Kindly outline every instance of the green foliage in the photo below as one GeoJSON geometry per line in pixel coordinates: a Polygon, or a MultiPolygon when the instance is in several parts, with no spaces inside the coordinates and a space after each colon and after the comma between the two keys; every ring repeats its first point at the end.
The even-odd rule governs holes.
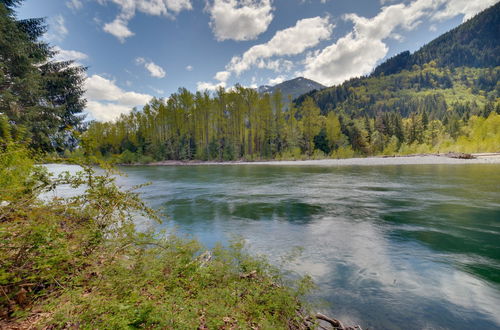
{"type": "MultiPolygon", "coordinates": [[[[113,123],[92,123],[83,137],[83,146],[86,153],[107,158],[119,155],[123,163],[133,163],[146,156],[156,160],[218,160],[298,159],[320,157],[321,153],[335,157],[354,155],[364,156],[368,155],[449,151],[463,148],[473,151],[500,150],[500,142],[487,140],[481,144],[470,141],[486,138],[473,135],[468,120],[474,117],[488,118],[492,113],[500,114],[500,67],[497,35],[500,3],[425,46],[413,55],[406,51],[390,59],[378,67],[372,75],[349,80],[340,85],[309,92],[292,102],[292,96],[288,95],[288,104],[279,93],[259,95],[255,90],[238,86],[233,90],[220,89],[212,96],[208,92],[192,94],[181,88],[166,101],[154,99],[140,111],[134,111],[113,123]]],[[[301,81],[298,77],[287,84],[291,86],[301,81]]]]}
{"type": "Polygon", "coordinates": [[[340,147],[331,154],[331,157],[334,158],[351,158],[355,156],[356,154],[349,145],[346,147],[340,147]]]}
{"type": "MultiPolygon", "coordinates": [[[[412,96],[406,91],[397,99],[393,97],[385,98],[385,90],[405,75],[420,76],[419,72],[401,73],[389,77],[367,78],[364,84],[357,87],[350,87],[350,94],[356,95],[338,106],[340,110],[322,115],[312,98],[308,98],[297,110],[292,102],[285,111],[281,110],[282,105],[279,99],[256,95],[255,91],[242,88],[228,92],[221,90],[213,98],[206,94],[192,95],[184,89],[181,94],[175,94],[166,102],[157,99],[145,106],[143,112],[135,111],[113,123],[92,123],[89,128],[82,136],[82,148],[85,154],[94,155],[126,164],[150,162],[163,159],[186,160],[195,159],[225,161],[237,159],[300,159],[318,156],[319,152],[336,157],[353,153],[360,155],[397,154],[401,145],[403,154],[425,150],[448,151],[457,149],[456,145],[465,143],[471,131],[468,127],[469,120],[474,117],[485,118],[500,111],[500,98],[492,99],[481,94],[475,95],[470,93],[470,87],[477,85],[477,79],[499,73],[500,69],[478,71],[478,69],[463,68],[455,71],[453,81],[458,87],[440,92],[434,89],[423,90],[412,96]],[[375,112],[373,118],[362,104],[363,100],[373,101],[374,110],[391,106],[392,110],[375,112]],[[357,109],[348,114],[344,109],[357,109]],[[465,81],[462,77],[476,77],[465,81]],[[381,93],[376,97],[367,97],[381,93]]],[[[490,146],[477,144],[477,149],[472,151],[499,150],[499,143],[492,142],[490,146]]],[[[438,69],[427,65],[423,70],[432,71],[438,69]]]]}
{"type": "Polygon", "coordinates": [[[0,165],[0,187],[3,187],[0,191],[0,201],[12,201],[17,200],[20,196],[24,196],[30,190],[33,185],[32,175],[35,171],[33,164],[33,160],[31,160],[29,153],[26,148],[19,147],[12,143],[8,143],[1,147],[0,148],[1,152],[0,165]]]}
{"type": "Polygon", "coordinates": [[[409,70],[415,65],[421,65],[433,61],[440,67],[495,67],[500,65],[500,46],[498,42],[498,34],[500,30],[500,4],[497,3],[458,27],[444,34],[412,54],[407,51],[399,54],[379,65],[374,71],[374,76],[387,75],[397,73],[403,70],[409,70]]]}
{"type": "Polygon", "coordinates": [[[150,160],[190,160],[195,159],[225,161],[240,159],[272,159],[299,146],[303,154],[312,155],[314,151],[314,139],[324,125],[324,119],[312,101],[308,105],[297,110],[289,103],[290,110],[286,112],[279,92],[271,97],[269,94],[261,95],[251,89],[239,87],[231,91],[219,90],[213,97],[206,93],[192,94],[185,89],[180,89],[166,101],[154,99],[140,111],[134,111],[128,115],[123,115],[114,123],[93,122],[82,136],[82,147],[85,153],[106,158],[118,155],[121,163],[132,163],[150,160]]]}
{"type": "Polygon", "coordinates": [[[9,120],[16,123],[19,127],[23,126],[30,139],[30,146],[38,150],[63,152],[66,148],[74,148],[76,144],[75,131],[81,130],[83,117],[80,115],[85,106],[83,84],[85,68],[74,65],[71,61],[58,62],[51,60],[56,53],[48,44],[41,40],[41,36],[45,33],[46,27],[43,19],[31,19],[17,20],[13,9],[23,1],[1,1],[0,6],[0,112],[8,116],[9,120]]]}
{"type": "Polygon", "coordinates": [[[140,216],[158,220],[157,214],[146,206],[133,190],[124,191],[115,186],[115,172],[104,164],[97,174],[93,166],[82,165],[82,171],[73,176],[67,173],[51,180],[42,172],[36,171],[26,151],[18,146],[14,157],[6,157],[7,148],[0,155],[1,162],[0,173],[8,173],[12,180],[0,182],[1,200],[10,202],[0,204],[0,317],[11,321],[5,326],[22,327],[24,318],[29,317],[31,326],[61,328],[76,326],[87,329],[146,328],[261,328],[284,329],[301,327],[303,320],[296,312],[304,309],[300,298],[313,287],[309,277],[293,281],[286,278],[284,274],[261,257],[249,257],[240,241],[235,241],[227,249],[220,246],[206,252],[198,242],[160,233],[135,231],[134,221],[140,216]],[[51,191],[61,183],[83,191],[79,195],[63,199],[57,198],[43,201],[35,198],[37,193],[51,191]],[[11,187],[24,189],[4,189],[11,187]]]}

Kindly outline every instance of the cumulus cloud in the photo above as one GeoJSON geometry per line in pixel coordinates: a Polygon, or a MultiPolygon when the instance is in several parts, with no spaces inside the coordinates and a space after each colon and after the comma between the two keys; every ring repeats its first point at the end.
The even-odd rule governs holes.
{"type": "Polygon", "coordinates": [[[127,22],[128,21],[118,18],[116,18],[113,22],[105,24],[103,28],[104,31],[109,33],[118,38],[121,43],[124,43],[126,38],[130,37],[134,35],[134,33],[128,29],[127,22]]]}
{"type": "Polygon", "coordinates": [[[224,71],[217,72],[214,78],[220,83],[198,82],[198,90],[213,90],[219,87],[225,87],[228,80],[233,73],[238,76],[243,72],[248,70],[253,67],[272,70],[278,72],[288,72],[295,66],[292,61],[281,58],[272,59],[273,57],[297,55],[302,53],[307,49],[318,45],[322,40],[326,40],[330,37],[334,27],[329,21],[328,17],[315,17],[298,20],[295,26],[283,30],[277,31],[273,37],[266,43],[256,45],[247,50],[242,56],[234,56],[226,66],[224,71]]]}
{"type": "Polygon", "coordinates": [[[448,19],[456,16],[460,14],[464,15],[463,20],[464,22],[474,16],[478,13],[491,6],[498,2],[498,0],[483,0],[479,1],[463,0],[445,0],[445,6],[444,10],[441,10],[436,13],[433,18],[440,20],[448,19]]]}
{"type": "Polygon", "coordinates": [[[399,4],[383,7],[379,14],[372,18],[361,17],[355,14],[348,14],[343,17],[354,24],[353,31],[321,50],[312,53],[307,56],[305,62],[305,70],[301,75],[327,85],[331,85],[339,83],[354,76],[359,76],[371,72],[377,62],[387,55],[388,47],[382,40],[398,35],[393,32],[398,27],[410,31],[420,24],[422,18],[438,7],[439,3],[434,0],[417,0],[410,4],[399,4]]]}
{"type": "Polygon", "coordinates": [[[266,60],[274,56],[288,56],[300,54],[307,49],[317,45],[323,40],[328,39],[331,35],[334,25],[329,22],[329,18],[314,17],[297,21],[296,25],[283,30],[277,31],[273,38],[266,43],[253,46],[249,49],[241,56],[236,56],[231,59],[230,63],[226,66],[226,70],[236,73],[238,75],[254,66],[261,68],[279,68],[281,63],[286,67],[290,67],[291,62],[276,61],[270,62],[266,60]]]}
{"type": "MultiPolygon", "coordinates": [[[[305,69],[301,74],[306,77],[328,85],[338,84],[352,77],[364,75],[370,73],[378,62],[388,54],[388,47],[384,42],[388,37],[398,40],[403,39],[401,35],[394,31],[399,28],[408,31],[415,29],[425,18],[433,21],[447,19],[462,14],[466,20],[499,0],[470,1],[466,0],[417,0],[407,4],[402,3],[383,7],[379,13],[373,18],[361,17],[355,14],[348,14],[343,17],[354,24],[353,30],[330,45],[321,50],[310,53],[305,60],[305,69]]],[[[391,1],[382,1],[383,4],[391,1]]]]}
{"type": "Polygon", "coordinates": [[[319,82],[326,85],[331,85],[340,83],[354,76],[358,76],[369,73],[378,61],[386,55],[388,50],[387,46],[381,40],[359,38],[351,32],[348,35],[340,39],[335,43],[327,47],[308,56],[305,61],[305,71],[301,74],[308,78],[319,82]]]}
{"type": "Polygon", "coordinates": [[[85,96],[88,100],[86,109],[96,120],[105,121],[111,121],[116,119],[122,114],[129,113],[133,107],[142,106],[148,102],[152,97],[152,96],[131,91],[125,91],[116,85],[115,82],[98,75],[92,75],[86,79],[85,84],[86,91],[85,96]]]}
{"type": "Polygon", "coordinates": [[[164,78],[166,75],[166,73],[164,69],[158,65],[151,61],[147,61],[143,58],[139,56],[136,60],[137,65],[138,64],[142,64],[149,72],[152,77],[160,78],[164,78]]]}
{"type": "Polygon", "coordinates": [[[166,74],[163,68],[156,64],[152,62],[150,62],[145,64],[145,68],[149,71],[152,77],[160,78],[164,78],[166,75],[166,74]]]}
{"type": "Polygon", "coordinates": [[[99,4],[104,4],[108,2],[114,3],[120,7],[120,12],[113,21],[104,25],[103,30],[113,35],[118,38],[120,42],[124,42],[126,38],[133,36],[134,34],[128,27],[128,22],[135,16],[136,12],[141,12],[149,15],[162,16],[170,18],[174,18],[178,13],[184,10],[192,10],[192,5],[190,0],[97,0],[99,4]]]}
{"type": "Polygon", "coordinates": [[[226,71],[219,71],[221,72],[217,72],[214,78],[215,79],[222,82],[225,82],[230,78],[231,74],[230,72],[226,71]]]}
{"type": "Polygon", "coordinates": [[[210,26],[214,33],[217,40],[221,41],[229,39],[239,41],[256,39],[258,35],[266,31],[273,18],[271,0],[215,0],[207,5],[207,10],[210,14],[210,26]]]}

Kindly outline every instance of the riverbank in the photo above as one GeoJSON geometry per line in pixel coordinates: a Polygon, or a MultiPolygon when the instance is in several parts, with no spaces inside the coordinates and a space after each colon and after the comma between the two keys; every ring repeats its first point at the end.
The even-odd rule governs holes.
{"type": "Polygon", "coordinates": [[[264,329],[292,329],[315,328],[319,319],[334,325],[339,321],[312,314],[303,300],[314,286],[309,276],[291,279],[263,258],[252,256],[245,252],[243,241],[235,240],[228,247],[216,246],[208,251],[196,240],[164,234],[136,230],[135,223],[138,216],[160,221],[158,214],[144,204],[136,192],[119,190],[112,173],[105,170],[100,176],[88,165],[80,175],[69,175],[52,180],[44,170],[34,167],[28,152],[14,145],[5,152],[0,151],[0,178],[10,178],[0,182],[0,282],[0,329],[65,328],[76,328],[221,329],[247,328],[264,329]],[[59,184],[68,184],[74,189],[85,185],[84,191],[76,196],[43,200],[38,196],[51,191],[59,184]]]}
{"type": "Polygon", "coordinates": [[[269,165],[292,166],[370,166],[397,165],[417,165],[452,164],[500,164],[500,153],[477,153],[471,154],[472,158],[470,159],[451,157],[454,155],[446,154],[433,154],[400,156],[381,156],[361,158],[331,159],[311,160],[257,161],[231,161],[225,162],[203,161],[177,161],[171,160],[154,162],[147,164],[132,164],[132,166],[136,165],[157,166],[185,166],[208,165],[269,165]]]}

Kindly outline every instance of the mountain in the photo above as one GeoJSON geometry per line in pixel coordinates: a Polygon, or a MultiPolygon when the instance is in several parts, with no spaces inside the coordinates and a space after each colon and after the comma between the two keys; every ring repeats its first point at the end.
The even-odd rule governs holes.
{"type": "Polygon", "coordinates": [[[487,9],[461,25],[435,39],[412,54],[408,51],[399,54],[381,64],[374,70],[373,75],[377,76],[397,73],[402,71],[411,69],[413,65],[421,65],[433,61],[440,67],[461,67],[465,66],[479,68],[500,66],[500,1],[497,4],[487,9]]]}
{"type": "Polygon", "coordinates": [[[293,99],[303,94],[310,92],[314,90],[321,90],[327,87],[312,80],[302,77],[298,77],[278,84],[274,86],[269,86],[267,85],[261,86],[256,90],[261,94],[267,93],[272,94],[278,90],[280,90],[284,100],[288,100],[288,95],[293,99]]]}
{"type": "Polygon", "coordinates": [[[383,113],[394,113],[403,117],[409,117],[413,114],[421,114],[425,112],[432,119],[440,119],[448,122],[451,117],[457,120],[467,120],[469,116],[485,114],[500,106],[500,89],[497,84],[500,79],[500,2],[452,30],[442,35],[424,46],[414,53],[404,52],[382,63],[369,76],[351,79],[340,85],[306,93],[295,100],[298,106],[307,98],[311,96],[324,114],[333,111],[345,114],[352,118],[364,117],[375,118],[383,113]]]}

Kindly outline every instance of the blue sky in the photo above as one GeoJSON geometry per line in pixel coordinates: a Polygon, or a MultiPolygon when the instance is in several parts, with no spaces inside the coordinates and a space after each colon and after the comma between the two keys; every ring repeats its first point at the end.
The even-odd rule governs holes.
{"type": "Polygon", "coordinates": [[[326,85],[338,84],[349,78],[367,74],[384,59],[405,50],[414,50],[499,0],[259,0],[26,0],[18,11],[18,17],[46,17],[50,28],[45,38],[60,51],[57,59],[73,59],[89,68],[86,81],[89,119],[111,120],[135,106],[140,107],[152,97],[167,97],[181,86],[192,90],[213,90],[218,86],[230,87],[237,83],[250,87],[276,83],[299,76],[304,76],[326,85]]]}

